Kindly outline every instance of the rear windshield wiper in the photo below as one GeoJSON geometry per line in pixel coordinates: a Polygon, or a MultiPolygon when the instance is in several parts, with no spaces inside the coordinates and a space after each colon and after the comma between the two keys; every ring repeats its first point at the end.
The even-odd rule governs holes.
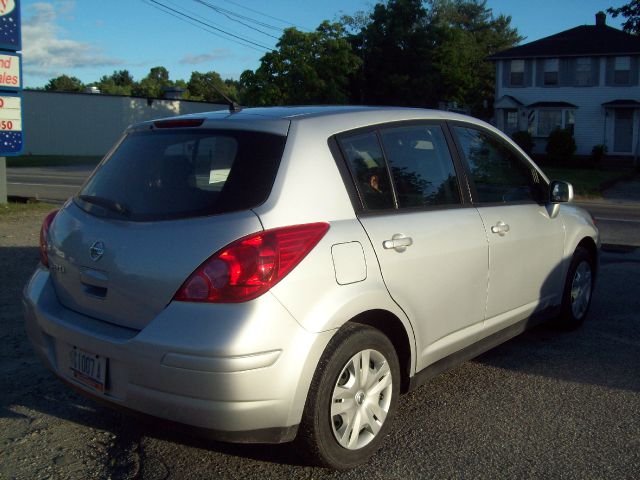
{"type": "Polygon", "coordinates": [[[109,210],[121,214],[119,215],[128,216],[129,214],[129,210],[126,205],[107,198],[97,196],[87,195],[79,195],[79,198],[84,201],[90,203],[97,205],[109,210]]]}

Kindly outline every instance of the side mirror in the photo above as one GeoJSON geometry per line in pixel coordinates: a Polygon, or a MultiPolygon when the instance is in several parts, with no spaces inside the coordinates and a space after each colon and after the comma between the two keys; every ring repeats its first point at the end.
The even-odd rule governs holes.
{"type": "Polygon", "coordinates": [[[550,189],[549,201],[553,204],[571,202],[574,197],[573,187],[570,183],[562,181],[552,181],[550,185],[550,189]]]}

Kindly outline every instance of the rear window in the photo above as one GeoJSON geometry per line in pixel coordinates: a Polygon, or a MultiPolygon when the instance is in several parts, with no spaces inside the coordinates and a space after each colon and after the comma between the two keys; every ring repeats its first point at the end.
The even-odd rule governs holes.
{"type": "Polygon", "coordinates": [[[177,130],[135,132],[127,135],[118,147],[97,169],[76,197],[79,206],[93,214],[137,221],[159,220],[211,215],[252,208],[264,202],[272,187],[287,137],[267,133],[243,131],[198,129],[189,131],[177,130]]]}

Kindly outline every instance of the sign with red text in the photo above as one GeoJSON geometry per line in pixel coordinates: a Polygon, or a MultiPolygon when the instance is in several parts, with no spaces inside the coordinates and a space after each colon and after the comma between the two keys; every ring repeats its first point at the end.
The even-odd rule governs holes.
{"type": "Polygon", "coordinates": [[[17,51],[21,50],[21,32],[20,9],[19,0],[0,0],[0,49],[13,51],[17,51]]]}
{"type": "Polygon", "coordinates": [[[22,100],[19,94],[3,93],[0,92],[0,156],[15,155],[21,153],[23,146],[22,115],[22,100]]]}
{"type": "Polygon", "coordinates": [[[0,90],[4,90],[8,89],[17,90],[22,87],[21,68],[21,56],[17,54],[0,52],[0,90]]]}

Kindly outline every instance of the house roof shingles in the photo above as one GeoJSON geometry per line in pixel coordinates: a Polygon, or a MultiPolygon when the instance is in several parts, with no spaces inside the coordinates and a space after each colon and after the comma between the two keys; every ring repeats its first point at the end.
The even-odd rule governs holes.
{"type": "Polygon", "coordinates": [[[602,56],[640,54],[640,36],[635,36],[609,26],[583,25],[528,43],[488,56],[487,60],[557,57],[602,56]]]}

